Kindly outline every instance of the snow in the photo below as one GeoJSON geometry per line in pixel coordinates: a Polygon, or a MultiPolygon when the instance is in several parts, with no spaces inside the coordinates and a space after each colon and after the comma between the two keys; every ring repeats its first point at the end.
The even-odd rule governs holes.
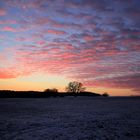
{"type": "Polygon", "coordinates": [[[140,140],[140,98],[133,98],[123,97],[60,97],[55,98],[39,98],[25,99],[19,98],[7,99],[0,99],[0,140],[94,140],[140,140]]]}

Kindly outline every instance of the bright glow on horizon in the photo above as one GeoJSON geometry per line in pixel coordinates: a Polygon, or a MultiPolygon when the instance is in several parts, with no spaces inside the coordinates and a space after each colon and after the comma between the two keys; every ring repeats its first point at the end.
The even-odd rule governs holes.
{"type": "Polygon", "coordinates": [[[64,91],[65,87],[63,86],[67,86],[67,85],[69,82],[69,80],[61,76],[56,75],[52,75],[40,74],[36,73],[28,76],[15,78],[16,79],[10,79],[0,80],[0,89],[6,89],[4,90],[8,89],[11,90],[9,89],[16,90],[32,90],[43,91],[44,89],[51,88],[56,88],[60,90],[58,91],[64,91]]]}

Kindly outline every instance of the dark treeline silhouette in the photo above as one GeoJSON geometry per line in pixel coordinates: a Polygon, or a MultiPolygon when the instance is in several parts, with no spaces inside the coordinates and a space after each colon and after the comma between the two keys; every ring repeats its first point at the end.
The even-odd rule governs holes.
{"type": "Polygon", "coordinates": [[[76,96],[74,97],[81,96],[103,96],[105,97],[110,96],[106,92],[103,94],[102,95],[97,93],[85,91],[85,89],[87,88],[83,87],[83,84],[79,82],[73,81],[74,82],[70,82],[66,88],[66,92],[58,92],[58,89],[54,88],[50,89],[49,88],[44,90],[43,92],[35,91],[20,91],[4,90],[0,90],[0,98],[40,98],[53,97],[57,97],[72,96],[76,96]]]}
{"type": "Polygon", "coordinates": [[[47,91],[45,90],[44,92],[34,91],[20,91],[4,90],[0,90],[0,98],[41,98],[54,97],[58,97],[73,96],[101,96],[100,94],[91,92],[86,92],[86,91],[78,93],[64,92],[60,92],[56,91],[58,92],[55,91],[55,92],[47,90],[47,91]]]}

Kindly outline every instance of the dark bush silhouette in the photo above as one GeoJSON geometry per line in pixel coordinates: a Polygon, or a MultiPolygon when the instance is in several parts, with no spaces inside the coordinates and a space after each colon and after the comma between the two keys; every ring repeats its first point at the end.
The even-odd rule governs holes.
{"type": "Polygon", "coordinates": [[[70,82],[66,88],[66,91],[72,93],[77,93],[84,92],[85,91],[85,87],[83,87],[83,84],[79,82],[73,81],[74,82],[70,82]]]}
{"type": "Polygon", "coordinates": [[[46,96],[51,97],[49,96],[54,97],[58,96],[58,90],[56,88],[48,89],[50,88],[44,90],[44,96],[46,96]]]}
{"type": "Polygon", "coordinates": [[[45,89],[44,92],[49,92],[54,93],[58,93],[58,89],[55,88],[51,89],[47,88],[49,89],[45,89]]]}
{"type": "Polygon", "coordinates": [[[110,95],[106,92],[102,94],[102,96],[107,97],[110,95]]]}

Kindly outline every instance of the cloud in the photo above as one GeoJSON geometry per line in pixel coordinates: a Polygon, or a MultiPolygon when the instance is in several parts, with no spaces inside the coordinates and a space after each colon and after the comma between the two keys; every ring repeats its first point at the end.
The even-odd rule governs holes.
{"type": "Polygon", "coordinates": [[[140,90],[139,86],[140,78],[140,73],[136,74],[132,74],[121,76],[109,78],[110,77],[106,78],[102,79],[103,80],[99,80],[89,81],[91,80],[84,82],[88,85],[89,83],[89,86],[102,87],[115,88],[130,89],[134,91],[138,91],[140,90]]]}
{"type": "MultiPolygon", "coordinates": [[[[7,25],[8,26],[4,26],[0,28],[0,31],[9,32],[22,32],[30,30],[28,28],[18,27],[17,28],[7,25]]],[[[13,23],[14,23],[14,22],[13,21],[13,23]]],[[[9,24],[10,24],[10,23],[9,22],[9,24]]]]}
{"type": "Polygon", "coordinates": [[[4,9],[0,8],[0,16],[5,16],[7,13],[4,9]]]}
{"type": "Polygon", "coordinates": [[[3,72],[4,71],[0,71],[0,79],[7,79],[11,78],[15,78],[18,77],[14,75],[14,74],[7,71],[3,72]]]}
{"type": "Polygon", "coordinates": [[[17,74],[16,73],[11,71],[11,68],[7,69],[1,69],[0,67],[0,79],[4,79],[15,78],[17,77],[17,74]]]}
{"type": "Polygon", "coordinates": [[[10,27],[11,26],[6,26],[1,29],[0,30],[3,31],[12,32],[16,32],[17,31],[16,28],[10,27]]]}
{"type": "Polygon", "coordinates": [[[16,24],[17,23],[16,20],[2,20],[1,19],[0,24],[4,24],[2,25],[7,24],[16,24]]]}
{"type": "MultiPolygon", "coordinates": [[[[135,90],[139,90],[134,79],[138,82],[140,81],[136,77],[139,73],[140,69],[139,68],[140,58],[139,54],[140,50],[140,42],[139,11],[138,0],[134,1],[122,1],[94,0],[83,0],[79,1],[73,0],[64,1],[62,0],[48,1],[44,0],[40,1],[38,0],[32,1],[4,1],[4,9],[10,10],[10,12],[3,13],[4,19],[1,19],[0,24],[0,31],[5,31],[3,36],[1,36],[2,41],[0,44],[3,51],[6,48],[15,48],[10,55],[8,50],[4,51],[5,56],[0,58],[3,63],[0,64],[8,69],[1,69],[1,78],[15,77],[22,76],[35,72],[39,72],[61,74],[72,79],[82,81],[88,86],[100,86],[122,88],[129,88],[135,90]],[[10,73],[11,64],[8,68],[8,62],[12,56],[14,59],[12,67],[17,67],[10,73]],[[13,32],[15,36],[11,36],[9,32],[13,32]],[[6,62],[3,58],[7,58],[6,62]]],[[[3,53],[0,49],[0,54],[3,53]]]]}
{"type": "Polygon", "coordinates": [[[51,30],[47,30],[48,33],[56,35],[63,35],[67,33],[65,31],[55,30],[49,29],[51,30]]]}

